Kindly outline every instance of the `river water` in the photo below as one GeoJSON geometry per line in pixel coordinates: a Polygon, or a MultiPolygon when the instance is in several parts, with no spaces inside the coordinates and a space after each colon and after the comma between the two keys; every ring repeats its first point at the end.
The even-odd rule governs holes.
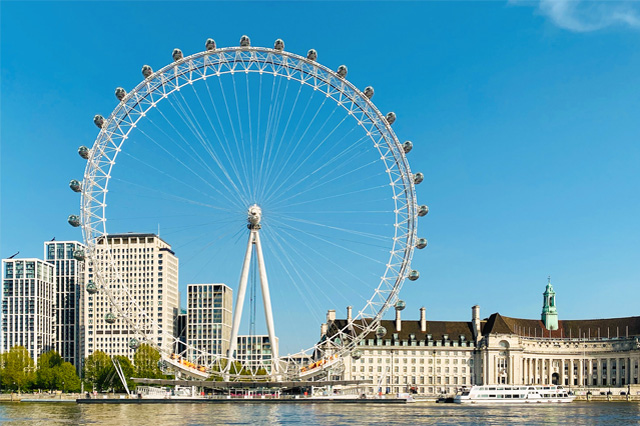
{"type": "Polygon", "coordinates": [[[640,402],[577,402],[559,405],[530,405],[489,407],[465,406],[449,404],[418,403],[402,405],[334,404],[244,404],[239,402],[226,404],[85,405],[78,405],[74,403],[0,403],[0,423],[14,425],[145,425],[159,426],[164,425],[358,425],[562,425],[640,425],[640,402]]]}

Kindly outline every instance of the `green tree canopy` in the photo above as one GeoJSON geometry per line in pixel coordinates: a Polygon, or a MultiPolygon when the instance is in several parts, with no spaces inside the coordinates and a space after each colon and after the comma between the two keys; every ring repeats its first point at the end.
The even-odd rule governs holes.
{"type": "MultiPolygon", "coordinates": [[[[123,374],[126,380],[130,391],[133,391],[135,388],[135,383],[131,379],[134,375],[134,368],[129,358],[124,356],[115,356],[114,358],[118,361],[122,369],[123,374]]],[[[112,386],[116,392],[124,392],[125,390],[124,386],[121,381],[118,375],[116,374],[112,382],[112,386]]]]}
{"type": "Polygon", "coordinates": [[[161,359],[160,353],[153,347],[147,344],[143,344],[135,351],[134,359],[135,375],[139,378],[164,378],[163,374],[158,366],[158,364],[161,359]]]}
{"type": "Polygon", "coordinates": [[[77,374],[75,367],[71,363],[67,362],[63,362],[61,365],[54,367],[55,384],[55,388],[63,391],[64,392],[80,392],[81,388],[81,383],[80,379],[77,374]]]}
{"type": "Polygon", "coordinates": [[[12,390],[22,390],[29,389],[33,383],[35,378],[34,369],[34,362],[26,348],[23,346],[14,346],[9,352],[2,354],[2,363],[4,368],[2,369],[1,380],[3,386],[12,390]]]}
{"type": "Polygon", "coordinates": [[[83,372],[83,376],[86,384],[90,386],[95,390],[100,391],[108,389],[111,381],[109,375],[113,374],[113,366],[110,358],[104,351],[96,351],[88,356],[85,361],[83,372]]]}
{"type": "Polygon", "coordinates": [[[35,384],[36,387],[42,389],[57,389],[56,384],[56,375],[57,369],[63,362],[63,358],[54,350],[43,353],[38,359],[38,368],[35,375],[36,379],[35,384]]]}

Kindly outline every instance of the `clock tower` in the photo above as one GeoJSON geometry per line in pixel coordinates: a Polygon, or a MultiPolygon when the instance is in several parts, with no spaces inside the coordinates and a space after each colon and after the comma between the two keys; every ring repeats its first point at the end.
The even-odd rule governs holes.
{"type": "Polygon", "coordinates": [[[543,296],[543,305],[542,314],[541,318],[545,326],[549,330],[558,330],[558,315],[555,300],[555,293],[550,282],[550,276],[543,296]]]}

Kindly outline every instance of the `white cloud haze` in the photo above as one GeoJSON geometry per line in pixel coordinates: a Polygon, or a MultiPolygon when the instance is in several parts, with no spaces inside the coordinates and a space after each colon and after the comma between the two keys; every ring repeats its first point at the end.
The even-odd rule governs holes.
{"type": "MultiPolygon", "coordinates": [[[[585,32],[594,31],[613,26],[621,26],[640,30],[640,1],[600,1],[578,0],[540,0],[538,4],[539,11],[550,19],[557,27],[576,32],[585,32]]],[[[515,0],[514,3],[523,4],[531,4],[515,0]]]]}

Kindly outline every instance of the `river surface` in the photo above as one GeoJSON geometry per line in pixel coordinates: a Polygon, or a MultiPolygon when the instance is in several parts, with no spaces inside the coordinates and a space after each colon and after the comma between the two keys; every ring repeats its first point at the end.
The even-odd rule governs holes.
{"type": "Polygon", "coordinates": [[[157,426],[166,425],[382,425],[563,425],[640,425],[640,403],[630,402],[575,402],[570,404],[535,406],[530,405],[490,407],[466,406],[447,404],[420,403],[399,405],[333,404],[248,404],[239,403],[221,404],[165,404],[143,405],[78,405],[74,403],[0,403],[0,423],[12,425],[145,425],[157,426]]]}

